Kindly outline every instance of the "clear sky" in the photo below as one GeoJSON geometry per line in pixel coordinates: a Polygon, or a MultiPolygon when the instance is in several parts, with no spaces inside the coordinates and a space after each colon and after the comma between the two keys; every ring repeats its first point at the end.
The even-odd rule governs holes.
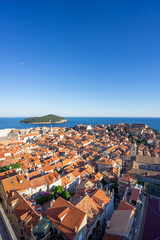
{"type": "Polygon", "coordinates": [[[0,116],[38,116],[52,113],[62,116],[101,116],[160,117],[160,0],[154,0],[95,0],[9,0],[0,0],[0,116]]]}

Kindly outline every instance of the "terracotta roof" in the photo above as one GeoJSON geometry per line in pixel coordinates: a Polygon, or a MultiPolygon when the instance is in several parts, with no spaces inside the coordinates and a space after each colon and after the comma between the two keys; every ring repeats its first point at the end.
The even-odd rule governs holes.
{"type": "Polygon", "coordinates": [[[0,158],[5,158],[5,156],[3,152],[0,153],[0,158]]]}
{"type": "Polygon", "coordinates": [[[104,157],[102,157],[99,161],[98,163],[100,164],[104,164],[109,166],[113,166],[115,163],[115,161],[111,159],[108,159],[104,157]]]}
{"type": "Polygon", "coordinates": [[[129,176],[125,175],[121,177],[120,180],[127,182],[129,182],[129,183],[134,181],[134,179],[129,176]]]}
{"type": "Polygon", "coordinates": [[[76,177],[80,176],[80,172],[77,170],[75,170],[71,173],[76,177]]]}
{"type": "Polygon", "coordinates": [[[95,171],[90,167],[89,167],[85,170],[90,174],[91,174],[95,171]]]}
{"type": "Polygon", "coordinates": [[[132,190],[130,198],[131,201],[137,201],[139,197],[140,189],[132,189],[132,190]]]}
{"type": "Polygon", "coordinates": [[[35,179],[30,180],[30,181],[32,188],[36,188],[42,186],[42,185],[46,185],[47,183],[47,182],[44,176],[40,177],[39,177],[35,179]]]}
{"type": "Polygon", "coordinates": [[[118,210],[134,210],[135,212],[136,208],[134,206],[126,202],[121,200],[121,201],[117,209],[118,210]]]}
{"type": "Polygon", "coordinates": [[[15,175],[17,175],[17,173],[15,169],[13,169],[0,173],[0,180],[1,180],[11,177],[15,175]]]}
{"type": "Polygon", "coordinates": [[[99,211],[96,205],[92,199],[87,195],[88,196],[86,196],[81,200],[80,198],[79,201],[75,206],[81,210],[86,213],[88,218],[87,223],[92,222],[92,224],[94,220],[95,222],[96,217],[99,212],[99,211]]]}
{"type": "Polygon", "coordinates": [[[57,180],[61,178],[61,176],[56,172],[58,171],[55,171],[46,175],[44,175],[44,177],[49,185],[53,183],[54,182],[59,181],[57,180]]]}
{"type": "Polygon", "coordinates": [[[63,187],[70,183],[69,179],[65,176],[63,177],[62,178],[62,185],[63,187]]]}
{"type": "Polygon", "coordinates": [[[91,194],[89,193],[95,192],[95,190],[88,188],[82,188],[84,189],[80,189],[77,191],[76,192],[76,193],[72,196],[74,200],[74,198],[84,197],[86,193],[89,195],[91,194]]]}
{"type": "MultiPolygon", "coordinates": [[[[85,218],[86,214],[76,207],[69,202],[60,197],[57,198],[52,208],[49,208],[45,213],[46,216],[71,240],[75,238],[76,235],[74,231],[75,227],[77,227],[77,232],[79,231],[82,223],[85,218]],[[61,222],[58,217],[58,216],[62,216],[60,215],[62,214],[64,218],[61,218],[61,222]],[[67,210],[69,207],[69,211],[66,212],[66,208],[67,210]],[[65,214],[63,214],[64,212],[65,210],[65,214]]],[[[87,224],[87,221],[86,222],[87,224]]]]}
{"type": "Polygon", "coordinates": [[[96,205],[101,212],[103,212],[103,208],[102,204],[103,205],[106,207],[110,201],[110,197],[109,199],[105,194],[102,189],[97,189],[99,190],[95,190],[93,193],[89,194],[90,196],[93,200],[96,205]]]}
{"type": "Polygon", "coordinates": [[[7,196],[10,196],[12,191],[15,190],[24,190],[30,188],[31,188],[31,184],[29,180],[26,179],[25,174],[20,174],[22,175],[17,175],[20,176],[21,177],[21,181],[19,181],[19,177],[18,179],[16,174],[16,176],[13,176],[9,178],[3,179],[1,182],[3,186],[5,192],[7,196]]]}
{"type": "Polygon", "coordinates": [[[31,227],[35,227],[38,224],[40,216],[27,202],[23,196],[19,193],[18,192],[14,192],[14,196],[9,199],[9,203],[13,202],[12,201],[12,198],[15,203],[15,204],[12,208],[16,216],[19,220],[29,235],[31,234],[31,227]]]}
{"type": "Polygon", "coordinates": [[[72,161],[70,159],[66,159],[62,161],[62,165],[63,167],[70,163],[72,161]]]}
{"type": "Polygon", "coordinates": [[[54,167],[49,164],[46,164],[43,169],[45,172],[53,171],[54,167]]]}
{"type": "Polygon", "coordinates": [[[41,175],[40,171],[36,170],[38,171],[35,171],[28,173],[28,176],[30,180],[33,178],[38,177],[42,176],[41,175]]]}

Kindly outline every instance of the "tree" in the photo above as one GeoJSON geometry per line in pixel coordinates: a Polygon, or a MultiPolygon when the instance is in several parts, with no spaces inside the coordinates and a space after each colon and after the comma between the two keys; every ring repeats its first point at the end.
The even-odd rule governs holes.
{"type": "Polygon", "coordinates": [[[108,183],[104,180],[104,176],[103,179],[102,178],[101,183],[103,186],[103,187],[108,183]]]}
{"type": "Polygon", "coordinates": [[[107,129],[109,132],[114,130],[114,128],[112,127],[107,127],[107,129]]]}
{"type": "Polygon", "coordinates": [[[125,127],[125,131],[127,132],[128,131],[128,127],[125,127]]]}
{"type": "Polygon", "coordinates": [[[64,192],[64,188],[61,186],[56,186],[53,190],[54,194],[58,193],[57,194],[59,195],[63,193],[64,192]]]}
{"type": "Polygon", "coordinates": [[[55,197],[55,199],[59,197],[59,196],[63,198],[68,201],[69,200],[71,195],[70,194],[67,190],[66,192],[62,186],[56,186],[52,191],[52,193],[55,197]]]}
{"type": "Polygon", "coordinates": [[[62,194],[61,198],[62,197],[66,200],[68,201],[69,200],[71,195],[70,194],[68,191],[66,191],[62,194]]]}
{"type": "Polygon", "coordinates": [[[6,170],[13,169],[19,169],[21,167],[19,163],[17,163],[10,165],[6,165],[1,168],[0,171],[1,172],[8,171],[6,170]]]}

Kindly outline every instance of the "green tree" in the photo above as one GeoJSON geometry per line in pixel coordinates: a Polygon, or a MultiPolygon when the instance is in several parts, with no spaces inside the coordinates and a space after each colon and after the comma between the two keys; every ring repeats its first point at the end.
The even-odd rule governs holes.
{"type": "Polygon", "coordinates": [[[112,127],[107,127],[107,129],[109,132],[114,130],[114,128],[112,127]]]}
{"type": "Polygon", "coordinates": [[[56,194],[57,193],[59,195],[63,193],[64,192],[64,188],[61,186],[57,186],[53,189],[53,193],[56,194]]]}
{"type": "Polygon", "coordinates": [[[19,169],[21,167],[19,163],[15,163],[17,164],[7,165],[6,165],[0,169],[0,172],[3,172],[9,170],[10,168],[13,169],[19,169]]]}
{"type": "Polygon", "coordinates": [[[52,194],[53,194],[55,198],[58,198],[59,196],[67,200],[68,201],[69,200],[71,195],[70,194],[67,190],[66,192],[62,186],[57,186],[52,190],[52,194]]]}
{"type": "Polygon", "coordinates": [[[101,182],[103,186],[104,187],[107,183],[104,179],[104,177],[101,181],[101,182]]]}
{"type": "Polygon", "coordinates": [[[68,201],[69,200],[71,195],[70,194],[68,191],[66,191],[62,194],[61,198],[62,197],[66,200],[68,201]]]}

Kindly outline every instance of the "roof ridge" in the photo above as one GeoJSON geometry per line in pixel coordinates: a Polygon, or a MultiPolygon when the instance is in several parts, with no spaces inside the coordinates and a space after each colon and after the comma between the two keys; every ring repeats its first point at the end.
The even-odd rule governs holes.
{"type": "Polygon", "coordinates": [[[41,215],[37,213],[31,206],[30,204],[29,206],[29,204],[23,196],[17,191],[17,192],[21,199],[22,198],[25,202],[30,208],[37,216],[39,216],[41,215]]]}
{"type": "Polygon", "coordinates": [[[83,213],[85,214],[87,214],[75,206],[69,201],[66,200],[59,196],[58,198],[60,198],[64,200],[64,201],[68,203],[73,207],[77,209],[83,213]]]}

